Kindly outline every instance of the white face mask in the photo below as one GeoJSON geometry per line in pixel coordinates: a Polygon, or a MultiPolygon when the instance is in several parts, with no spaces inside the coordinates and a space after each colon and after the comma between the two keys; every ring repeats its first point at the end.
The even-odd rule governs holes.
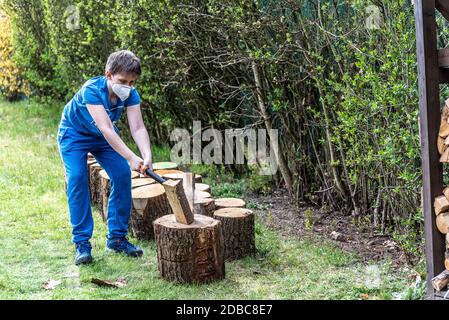
{"type": "Polygon", "coordinates": [[[130,95],[131,87],[126,85],[118,84],[112,84],[112,87],[111,87],[113,91],[122,101],[126,100],[129,96],[130,95]]]}

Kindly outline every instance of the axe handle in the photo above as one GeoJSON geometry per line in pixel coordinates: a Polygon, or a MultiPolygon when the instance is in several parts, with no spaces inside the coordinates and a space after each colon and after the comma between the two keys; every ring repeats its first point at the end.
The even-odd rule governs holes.
{"type": "Polygon", "coordinates": [[[167,181],[160,176],[152,171],[153,170],[147,169],[146,172],[147,176],[148,175],[156,181],[161,184],[165,182],[167,181]]]}

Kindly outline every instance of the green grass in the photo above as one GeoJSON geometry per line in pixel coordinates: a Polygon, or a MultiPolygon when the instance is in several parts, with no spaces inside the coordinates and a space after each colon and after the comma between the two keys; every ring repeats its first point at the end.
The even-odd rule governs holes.
{"type": "MultiPolygon", "coordinates": [[[[95,261],[92,265],[78,267],[73,264],[74,255],[68,209],[63,186],[63,171],[55,140],[58,123],[63,104],[29,102],[9,103],[0,101],[0,299],[359,299],[361,294],[368,294],[370,299],[391,299],[395,292],[410,290],[412,283],[405,273],[393,272],[388,261],[367,266],[360,263],[358,257],[341,251],[326,240],[319,241],[310,237],[302,239],[283,238],[266,227],[256,218],[257,257],[226,263],[226,278],[222,281],[204,285],[181,285],[171,283],[159,278],[155,245],[153,241],[136,241],[144,250],[144,256],[138,260],[104,251],[106,227],[94,210],[95,229],[92,241],[95,261]],[[103,288],[91,283],[92,278],[115,280],[120,277],[127,279],[127,286],[120,288],[103,288]],[[43,289],[43,284],[50,279],[60,280],[61,284],[52,290],[43,289]]],[[[229,194],[239,193],[239,187],[228,187],[229,194]]],[[[220,181],[231,184],[225,177],[221,176],[220,181]]],[[[156,154],[167,155],[167,151],[161,150],[156,154]]]]}

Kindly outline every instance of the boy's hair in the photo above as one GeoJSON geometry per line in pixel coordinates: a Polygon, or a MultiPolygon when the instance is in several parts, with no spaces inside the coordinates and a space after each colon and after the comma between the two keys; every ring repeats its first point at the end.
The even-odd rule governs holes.
{"type": "Polygon", "coordinates": [[[141,75],[141,69],[140,60],[135,54],[130,51],[126,50],[120,50],[113,53],[109,55],[106,65],[105,71],[110,70],[111,74],[124,73],[133,73],[139,76],[141,75]]]}

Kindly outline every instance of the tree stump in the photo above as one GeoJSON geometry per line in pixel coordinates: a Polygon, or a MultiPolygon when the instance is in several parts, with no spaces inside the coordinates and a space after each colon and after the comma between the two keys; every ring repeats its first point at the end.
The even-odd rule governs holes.
{"type": "Polygon", "coordinates": [[[156,162],[154,163],[153,164],[153,171],[155,170],[172,169],[178,169],[178,165],[176,163],[172,162],[156,162]]]}
{"type": "MultiPolygon", "coordinates": [[[[162,178],[173,180],[182,180],[183,178],[183,173],[168,173],[161,176],[164,177],[162,178]]],[[[197,183],[201,183],[202,181],[202,176],[197,174],[195,174],[194,182],[197,183]]]]}
{"type": "Polygon", "coordinates": [[[220,222],[212,218],[200,215],[195,215],[193,224],[187,225],[176,222],[174,215],[167,215],[154,221],[154,228],[157,247],[158,265],[160,276],[166,280],[183,283],[206,283],[217,280],[225,278],[224,250],[223,239],[220,222]]]}
{"type": "Polygon", "coordinates": [[[219,198],[215,199],[215,204],[216,210],[224,208],[245,208],[246,206],[246,204],[244,200],[237,198],[219,198]]]}
{"type": "Polygon", "coordinates": [[[97,205],[99,200],[100,184],[100,180],[99,173],[102,169],[99,163],[93,163],[89,168],[89,180],[90,186],[89,184],[90,193],[91,205],[97,205]]]}
{"type": "Polygon", "coordinates": [[[132,205],[133,203],[132,213],[130,218],[129,229],[131,235],[139,239],[143,239],[147,240],[154,239],[153,221],[165,215],[171,214],[165,193],[164,187],[159,184],[155,183],[139,187],[132,190],[132,205]]]}
{"type": "Polygon", "coordinates": [[[173,173],[181,174],[184,172],[179,170],[173,169],[161,169],[159,170],[154,170],[155,173],[158,174],[158,175],[163,177],[163,175],[173,173]]]}
{"type": "Polygon", "coordinates": [[[215,210],[215,203],[213,198],[200,198],[194,200],[194,214],[199,214],[207,216],[212,217],[215,210]]]}
{"type": "Polygon", "coordinates": [[[201,191],[208,192],[210,193],[211,191],[210,186],[208,184],[200,183],[195,183],[195,191],[201,191]]]}
{"type": "Polygon", "coordinates": [[[208,192],[203,191],[199,191],[195,190],[194,195],[194,199],[198,199],[211,198],[211,194],[208,192]]]}
{"type": "Polygon", "coordinates": [[[155,183],[156,182],[154,179],[147,177],[142,177],[144,178],[140,178],[132,179],[132,189],[143,186],[155,183]]]}
{"type": "Polygon", "coordinates": [[[229,261],[241,258],[245,256],[251,256],[255,255],[255,238],[254,215],[251,210],[243,208],[225,208],[214,211],[213,218],[222,222],[222,227],[225,246],[225,260],[229,261]]]}

